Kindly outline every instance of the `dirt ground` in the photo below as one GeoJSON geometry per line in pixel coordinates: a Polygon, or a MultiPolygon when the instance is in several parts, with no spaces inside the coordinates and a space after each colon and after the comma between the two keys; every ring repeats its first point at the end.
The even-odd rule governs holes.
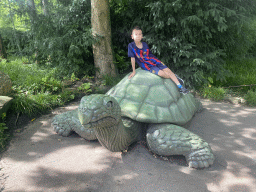
{"type": "Polygon", "coordinates": [[[223,102],[213,102],[205,99],[201,99],[204,109],[201,113],[197,113],[187,128],[204,138],[211,146],[216,159],[213,165],[207,169],[197,170],[188,168],[183,156],[174,156],[167,158],[163,158],[157,157],[151,154],[143,142],[135,144],[125,153],[118,152],[114,153],[109,151],[103,147],[96,141],[92,142],[87,141],[74,134],[68,137],[61,137],[54,132],[50,124],[52,118],[56,115],[69,110],[73,110],[78,107],[79,102],[73,102],[64,107],[57,108],[50,113],[37,118],[27,124],[21,132],[17,131],[14,136],[7,151],[3,153],[0,162],[0,189],[5,192],[10,191],[62,191],[105,192],[165,192],[169,191],[176,192],[256,192],[256,108],[252,108],[223,102]]]}

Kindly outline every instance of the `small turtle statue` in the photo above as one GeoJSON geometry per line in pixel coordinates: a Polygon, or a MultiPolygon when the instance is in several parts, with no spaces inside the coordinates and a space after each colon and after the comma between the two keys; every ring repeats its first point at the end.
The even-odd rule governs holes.
{"type": "Polygon", "coordinates": [[[53,118],[52,122],[55,132],[63,136],[68,136],[73,131],[87,140],[98,140],[102,145],[111,151],[117,152],[125,150],[133,143],[139,140],[142,127],[147,129],[146,138],[149,150],[156,154],[165,156],[174,155],[184,155],[190,168],[203,168],[208,167],[213,164],[214,156],[208,143],[197,135],[178,125],[184,125],[190,121],[195,113],[202,108],[201,102],[194,98],[191,93],[184,95],[179,92],[177,87],[172,80],[162,78],[145,70],[137,69],[134,78],[128,79],[128,75],[121,80],[118,84],[108,91],[105,95],[101,94],[93,94],[82,98],[78,109],[57,115],[53,118]]]}

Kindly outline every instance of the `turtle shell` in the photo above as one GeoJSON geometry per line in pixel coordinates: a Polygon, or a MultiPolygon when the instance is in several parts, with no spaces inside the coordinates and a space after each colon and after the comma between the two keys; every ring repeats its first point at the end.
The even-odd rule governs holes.
{"type": "Polygon", "coordinates": [[[184,95],[180,93],[178,89],[176,84],[170,79],[165,79],[159,76],[146,71],[139,68],[136,72],[135,76],[130,79],[128,78],[129,74],[124,77],[118,84],[109,90],[106,94],[114,97],[117,101],[121,107],[122,115],[130,118],[140,122],[151,123],[171,123],[181,125],[185,124],[190,121],[193,116],[197,110],[198,106],[197,101],[191,93],[184,95]]]}

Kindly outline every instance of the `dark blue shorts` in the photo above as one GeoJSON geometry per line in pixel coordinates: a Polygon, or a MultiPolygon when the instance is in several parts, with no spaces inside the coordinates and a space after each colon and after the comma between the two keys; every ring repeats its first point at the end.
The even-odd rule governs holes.
{"type": "Polygon", "coordinates": [[[162,63],[155,66],[152,66],[149,71],[152,73],[156,74],[157,76],[159,71],[160,70],[162,70],[168,67],[162,63]]]}

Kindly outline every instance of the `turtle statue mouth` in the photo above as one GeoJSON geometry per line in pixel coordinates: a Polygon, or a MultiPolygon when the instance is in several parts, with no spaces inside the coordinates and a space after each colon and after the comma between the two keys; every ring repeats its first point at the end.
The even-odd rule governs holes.
{"type": "Polygon", "coordinates": [[[85,97],[81,100],[81,104],[78,108],[78,117],[82,125],[88,128],[96,128],[107,127],[115,125],[121,120],[120,113],[121,115],[121,109],[119,105],[115,100],[114,98],[108,96],[104,97],[100,97],[99,95],[93,96],[95,97],[89,96],[85,97]]]}
{"type": "Polygon", "coordinates": [[[87,124],[83,124],[83,126],[89,129],[99,128],[106,127],[110,127],[115,125],[119,123],[118,122],[117,119],[116,119],[112,117],[104,117],[100,119],[95,121],[91,121],[91,122],[87,124]]]}

